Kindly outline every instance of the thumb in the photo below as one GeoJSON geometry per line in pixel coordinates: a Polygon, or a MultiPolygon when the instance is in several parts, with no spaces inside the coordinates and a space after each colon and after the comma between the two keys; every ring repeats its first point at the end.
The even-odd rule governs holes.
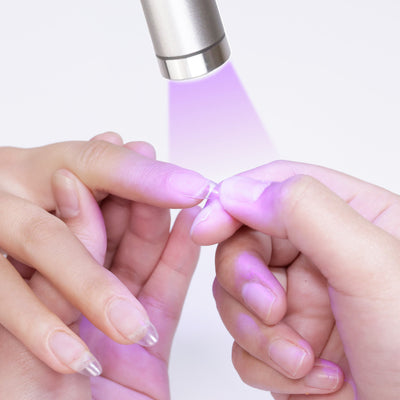
{"type": "Polygon", "coordinates": [[[103,266],[107,244],[107,236],[102,214],[100,208],[92,194],[86,186],[74,175],[70,171],[63,169],[55,172],[52,178],[52,188],[57,206],[57,214],[68,226],[73,234],[77,237],[99,264],[103,266]]]}
{"type": "Polygon", "coordinates": [[[254,229],[269,235],[290,240],[292,244],[317,266],[333,288],[352,295],[372,296],[379,288],[378,283],[393,278],[392,272],[398,276],[399,244],[392,236],[374,225],[360,215],[339,197],[318,181],[308,176],[299,175],[279,183],[264,182],[242,177],[233,177],[222,183],[220,190],[220,201],[225,210],[235,218],[254,229]],[[376,266],[385,265],[385,274],[376,266]]]}
{"type": "Polygon", "coordinates": [[[306,176],[297,176],[280,183],[269,183],[237,177],[227,180],[221,185],[220,196],[221,204],[230,214],[243,223],[266,234],[288,239],[317,267],[326,278],[328,282],[331,305],[352,375],[357,388],[357,398],[370,399],[397,399],[398,395],[400,363],[391,361],[400,359],[400,348],[399,344],[400,326],[398,316],[400,312],[399,296],[400,286],[400,246],[396,239],[362,217],[345,202],[318,181],[306,176]]]}

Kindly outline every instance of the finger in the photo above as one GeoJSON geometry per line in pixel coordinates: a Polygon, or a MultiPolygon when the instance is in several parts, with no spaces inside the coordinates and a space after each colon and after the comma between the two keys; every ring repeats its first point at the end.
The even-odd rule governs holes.
{"type": "MultiPolygon", "coordinates": [[[[234,236],[223,243],[218,247],[216,255],[216,268],[218,283],[237,301],[258,317],[262,322],[268,325],[276,324],[282,320],[304,338],[310,345],[316,355],[320,355],[325,346],[334,324],[334,320],[331,310],[330,301],[326,287],[326,281],[315,267],[302,255],[296,255],[291,260],[291,265],[287,268],[277,268],[269,269],[270,259],[274,253],[272,240],[267,236],[258,232],[242,227],[234,236]],[[285,281],[289,281],[290,294],[287,298],[284,289],[285,281]],[[279,281],[276,276],[277,271],[285,275],[283,280],[279,281]]],[[[278,251],[284,250],[286,243],[278,243],[278,251]]]]}
{"type": "MultiPolygon", "coordinates": [[[[1,247],[6,248],[8,253],[22,262],[33,267],[39,271],[78,309],[82,311],[95,325],[114,340],[124,343],[132,343],[141,339],[146,332],[150,323],[147,314],[142,306],[122,283],[112,274],[100,266],[64,223],[41,209],[21,199],[16,198],[7,194],[1,193],[0,200],[3,206],[0,211],[0,230],[9,234],[0,237],[1,247]],[[14,213],[6,212],[8,210],[18,210],[14,213]],[[14,214],[18,215],[18,221],[15,220],[14,214]]],[[[74,187],[68,186],[69,190],[74,187]]]]}
{"type": "MultiPolygon", "coordinates": [[[[256,388],[281,394],[291,394],[290,398],[297,398],[298,394],[310,395],[319,395],[337,392],[338,396],[348,392],[350,384],[343,386],[344,377],[342,371],[334,364],[328,361],[320,359],[316,360],[314,365],[307,375],[299,379],[290,379],[260,360],[252,356],[242,348],[235,342],[232,349],[232,359],[234,367],[243,381],[247,384],[256,388]]],[[[348,397],[335,397],[335,395],[331,395],[332,399],[343,399],[348,397]]],[[[311,398],[318,398],[317,396],[311,398]]]]}
{"type": "Polygon", "coordinates": [[[107,242],[106,233],[102,213],[97,203],[90,192],[72,173],[67,170],[57,170],[53,176],[52,181],[53,192],[56,202],[56,215],[60,218],[67,224],[71,231],[80,241],[99,264],[102,265],[104,261],[107,242]]]}
{"type": "Polygon", "coordinates": [[[117,196],[110,195],[101,203],[101,208],[104,220],[104,223],[107,235],[107,242],[104,266],[110,270],[113,260],[123,236],[127,228],[130,216],[132,201],[121,198],[117,196]]]}
{"type": "MultiPolygon", "coordinates": [[[[18,298],[18,307],[24,301],[24,307],[17,312],[13,309],[8,308],[7,315],[11,321],[2,322],[23,344],[50,367],[61,373],[79,372],[87,375],[96,376],[101,374],[101,366],[94,356],[90,353],[86,345],[76,334],[77,328],[76,324],[80,315],[79,311],[70,304],[48,280],[36,271],[28,282],[30,289],[21,284],[19,288],[12,291],[14,298],[18,298]],[[30,326],[30,330],[18,328],[12,319],[12,315],[17,315],[21,326],[30,326]],[[35,318],[34,324],[29,320],[33,314],[35,318]],[[68,328],[68,324],[72,329],[68,328]]],[[[94,256],[101,257],[102,251],[95,248],[90,230],[97,234],[97,246],[101,248],[105,241],[101,240],[102,220],[96,203],[87,189],[78,186],[79,182],[67,171],[58,171],[55,175],[53,182],[54,197],[58,200],[58,214],[68,222],[70,227],[91,250],[94,256]],[[76,198],[70,194],[80,189],[80,195],[76,198]]],[[[13,282],[9,279],[5,279],[9,290],[13,290],[13,282]]],[[[2,301],[3,306],[7,303],[2,301]]]]}
{"type": "Polygon", "coordinates": [[[127,226],[113,259],[111,270],[113,274],[119,278],[126,286],[132,294],[137,295],[145,282],[146,282],[158,263],[168,240],[171,220],[169,210],[135,202],[132,202],[130,206],[130,213],[127,226]]]}
{"type": "MultiPolygon", "coordinates": [[[[316,266],[328,282],[332,306],[336,321],[340,321],[340,335],[346,347],[353,349],[348,354],[349,362],[355,379],[362,383],[364,388],[371,388],[368,365],[373,356],[365,353],[365,348],[379,349],[379,354],[389,354],[393,357],[400,356],[398,349],[393,345],[397,339],[400,329],[397,325],[393,325],[400,311],[398,300],[398,290],[400,278],[399,263],[400,246],[395,238],[366,220],[339,197],[319,182],[309,177],[299,176],[280,183],[268,184],[263,182],[240,178],[231,179],[224,182],[221,187],[221,202],[229,213],[246,224],[267,234],[288,239],[316,266]],[[387,333],[384,340],[380,334],[383,330],[387,333]],[[364,336],[365,330],[372,333],[364,336]],[[384,273],[379,266],[384,265],[384,273]]],[[[374,361],[374,367],[384,372],[388,366],[386,356],[374,361]]],[[[383,387],[390,387],[391,382],[388,378],[388,384],[383,387]]]]}
{"type": "Polygon", "coordinates": [[[86,375],[97,376],[101,371],[101,367],[82,340],[75,334],[56,316],[50,312],[38,299],[20,275],[5,258],[1,256],[0,263],[0,320],[2,325],[17,338],[37,357],[53,369],[61,373],[79,372],[86,375]]]}
{"type": "Polygon", "coordinates": [[[132,387],[132,376],[143,370],[143,365],[154,361],[155,356],[161,367],[154,371],[153,380],[139,382],[142,393],[151,393],[154,398],[160,398],[159,387],[153,385],[154,379],[167,385],[168,377],[165,373],[165,365],[168,361],[172,340],[180,315],[183,304],[199,255],[199,247],[191,241],[188,232],[199,209],[195,208],[182,211],[177,218],[161,260],[149,279],[141,291],[138,297],[146,308],[159,333],[159,341],[152,347],[144,349],[139,349],[135,346],[119,346],[94,333],[89,341],[96,349],[96,353],[102,361],[104,369],[104,376],[126,387],[132,387]],[[119,365],[115,363],[114,359],[126,360],[128,358],[137,362],[127,362],[119,365]],[[113,354],[113,359],[108,354],[113,354]]]}
{"type": "MultiPolygon", "coordinates": [[[[209,192],[210,182],[198,173],[167,163],[153,160],[127,148],[100,140],[94,140],[87,142],[76,142],[60,143],[23,152],[24,161],[22,165],[30,165],[29,171],[24,171],[25,175],[24,187],[30,188],[29,197],[36,203],[49,210],[53,209],[54,205],[51,194],[46,187],[52,173],[59,169],[67,169],[73,173],[92,191],[108,193],[131,200],[148,203],[156,206],[170,208],[182,208],[191,207],[201,202],[209,192]],[[43,172],[43,162],[47,163],[46,168],[43,172]]],[[[25,199],[27,194],[23,193],[25,199]]]]}
{"type": "MultiPolygon", "coordinates": [[[[106,235],[101,212],[96,202],[92,197],[91,193],[67,170],[59,170],[53,175],[52,182],[53,193],[56,203],[57,215],[62,214],[64,221],[67,221],[71,231],[77,233],[80,240],[99,263],[103,263],[106,243],[106,235]],[[80,201],[86,205],[85,212],[80,212],[81,207],[79,203],[79,199],[75,194],[80,188],[80,201]]],[[[27,280],[31,278],[35,270],[30,268],[16,260],[12,260],[13,264],[27,280]]]]}
{"type": "MultiPolygon", "coordinates": [[[[276,161],[243,173],[238,176],[264,181],[275,182],[280,182],[298,175],[305,175],[313,177],[321,182],[329,188],[345,201],[349,203],[359,213],[367,219],[372,220],[383,213],[387,218],[383,221],[381,226],[387,227],[398,234],[398,228],[393,223],[389,213],[384,213],[393,203],[398,204],[400,199],[396,195],[388,191],[342,173],[322,167],[307,164],[284,161],[276,161]]],[[[212,213],[208,210],[200,214],[196,220],[192,229],[192,234],[196,241],[201,244],[213,241],[215,243],[225,240],[229,235],[224,233],[227,226],[229,233],[232,228],[232,219],[225,215],[220,215],[226,212],[216,208],[212,213]],[[221,221],[218,225],[215,221],[221,221]]]]}
{"type": "Polygon", "coordinates": [[[388,269],[391,265],[396,277],[398,269],[393,263],[393,256],[398,246],[396,241],[389,235],[373,225],[359,215],[340,198],[319,182],[307,176],[297,176],[281,183],[270,184],[241,177],[225,181],[221,187],[221,201],[226,210],[247,225],[255,229],[279,238],[289,239],[293,245],[319,267],[332,286],[353,294],[353,289],[359,292],[365,289],[368,284],[361,279],[369,265],[373,269],[372,273],[381,281],[386,278],[376,270],[369,260],[371,256],[370,251],[365,257],[360,257],[359,249],[370,243],[372,251],[377,250],[376,256],[383,256],[382,261],[388,258],[388,269]],[[391,251],[381,254],[379,244],[391,251]],[[353,280],[357,275],[357,285],[353,280]],[[347,266],[351,265],[350,271],[347,266]]]}
{"type": "Polygon", "coordinates": [[[246,307],[249,311],[253,313],[264,323],[268,325],[273,325],[279,322],[285,314],[287,308],[285,291],[268,267],[272,253],[272,245],[270,237],[248,229],[243,227],[232,237],[219,246],[216,253],[216,273],[219,284],[235,299],[246,307]]]}
{"type": "Polygon", "coordinates": [[[123,145],[123,141],[122,137],[118,134],[114,132],[104,132],[106,133],[99,134],[95,136],[90,139],[92,141],[96,140],[100,140],[117,145],[121,146],[123,145]]]}
{"type": "MultiPolygon", "coordinates": [[[[66,170],[57,170],[53,176],[52,183],[53,192],[56,202],[56,213],[58,217],[63,220],[71,231],[80,241],[100,265],[104,262],[104,258],[106,243],[106,234],[103,219],[98,204],[90,192],[73,174],[66,170]]],[[[68,302],[58,290],[42,275],[37,271],[30,280],[29,285],[48,308],[57,315],[68,325],[77,322],[80,312],[68,302]]]]}
{"type": "MultiPolygon", "coordinates": [[[[295,330],[309,343],[317,357],[322,357],[323,352],[331,341],[330,337],[335,325],[335,321],[331,307],[331,300],[327,288],[327,284],[326,280],[315,266],[311,264],[307,258],[301,253],[287,269],[287,277],[289,290],[289,294],[287,300],[287,310],[284,321],[295,330]]],[[[332,353],[327,353],[326,358],[333,362],[332,353]]]]}
{"type": "Polygon", "coordinates": [[[35,273],[35,269],[32,268],[22,263],[10,256],[6,256],[9,261],[13,266],[20,274],[24,279],[30,279],[33,275],[35,273]]]}
{"type": "Polygon", "coordinates": [[[156,158],[156,151],[154,147],[150,144],[146,142],[142,141],[136,141],[134,142],[129,142],[124,145],[127,148],[141,155],[150,159],[155,160],[156,158]]]}
{"type": "Polygon", "coordinates": [[[269,265],[273,267],[285,267],[292,263],[294,259],[298,256],[299,252],[297,248],[288,240],[274,237],[271,237],[272,246],[272,250],[271,259],[269,265]]]}
{"type": "Polygon", "coordinates": [[[214,295],[219,313],[225,326],[240,346],[253,356],[275,369],[283,375],[292,379],[297,379],[305,376],[311,369],[314,363],[314,356],[312,348],[309,345],[299,334],[283,322],[271,327],[264,324],[237,301],[221,287],[217,281],[214,282],[214,295]]]}
{"type": "MultiPolygon", "coordinates": [[[[109,269],[112,259],[126,226],[127,218],[129,214],[129,201],[121,199],[115,196],[109,195],[102,203],[102,211],[107,234],[107,240],[106,253],[104,261],[104,266],[109,269]],[[113,213],[108,212],[109,204],[110,203],[114,205],[110,208],[113,209],[113,213]]],[[[90,140],[102,140],[113,144],[123,146],[123,141],[119,134],[112,132],[108,132],[97,135],[90,140]]],[[[104,195],[97,199],[102,200],[104,195]]]]}
{"type": "Polygon", "coordinates": [[[199,246],[193,243],[189,235],[190,228],[194,219],[199,212],[199,208],[192,208],[181,212],[177,218],[162,256],[159,264],[140,293],[139,298],[146,308],[152,320],[156,322],[160,337],[160,342],[155,346],[154,350],[161,354],[166,361],[168,358],[176,328],[178,324],[186,295],[199,258],[200,250],[199,246]]]}
{"type": "MultiPolygon", "coordinates": [[[[102,203],[102,210],[104,221],[106,227],[108,243],[107,244],[107,251],[104,266],[109,269],[111,266],[116,252],[124,234],[128,226],[128,222],[130,218],[132,203],[130,200],[123,199],[119,197],[110,195],[102,203]]],[[[155,159],[155,151],[152,145],[145,142],[131,142],[124,145],[129,149],[151,159],[155,159]]]]}
{"type": "Polygon", "coordinates": [[[242,224],[235,219],[228,213],[223,208],[218,198],[208,202],[208,203],[196,218],[191,229],[191,236],[194,242],[200,245],[206,246],[221,242],[234,234],[242,225],[242,224]]]}

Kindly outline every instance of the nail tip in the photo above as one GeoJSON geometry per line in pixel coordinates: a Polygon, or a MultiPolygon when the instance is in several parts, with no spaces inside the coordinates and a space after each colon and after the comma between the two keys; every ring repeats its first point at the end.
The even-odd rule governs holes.
{"type": "Polygon", "coordinates": [[[218,195],[217,185],[218,184],[210,180],[202,188],[199,192],[192,196],[190,196],[194,199],[199,200],[207,200],[212,197],[214,197],[218,195]]]}
{"type": "Polygon", "coordinates": [[[99,361],[93,357],[91,361],[85,366],[80,370],[78,372],[82,375],[89,377],[96,377],[101,375],[103,371],[102,372],[102,367],[99,361]]]}
{"type": "Polygon", "coordinates": [[[155,327],[151,322],[147,327],[146,333],[144,337],[136,343],[144,347],[151,347],[155,345],[158,341],[159,340],[159,336],[157,331],[155,327]]]}

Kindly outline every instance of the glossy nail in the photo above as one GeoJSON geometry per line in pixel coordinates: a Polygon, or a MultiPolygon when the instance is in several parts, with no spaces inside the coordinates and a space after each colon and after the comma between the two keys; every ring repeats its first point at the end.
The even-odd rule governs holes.
{"type": "Polygon", "coordinates": [[[55,331],[50,335],[48,343],[51,350],[57,359],[63,364],[82,375],[95,377],[101,375],[102,371],[102,368],[99,362],[88,350],[81,342],[68,333],[61,331],[55,331]]]}
{"type": "Polygon", "coordinates": [[[107,312],[108,316],[115,329],[131,343],[136,343],[142,340],[150,343],[157,340],[158,336],[154,327],[150,322],[145,313],[137,308],[134,303],[126,299],[116,298],[108,305],[107,312]]]}
{"type": "Polygon", "coordinates": [[[298,371],[302,365],[307,355],[306,351],[300,347],[289,341],[282,339],[276,339],[270,344],[268,352],[270,358],[285,371],[291,376],[295,377],[298,371]]]}
{"type": "Polygon", "coordinates": [[[306,375],[304,379],[304,383],[309,387],[324,390],[334,390],[338,387],[340,376],[339,369],[333,365],[315,364],[314,368],[306,375]]]}
{"type": "Polygon", "coordinates": [[[153,346],[158,342],[159,338],[158,332],[152,323],[149,323],[144,337],[136,343],[144,347],[149,347],[153,346]]]}
{"type": "Polygon", "coordinates": [[[170,189],[192,199],[202,200],[206,199],[215,188],[216,184],[212,181],[208,180],[199,174],[189,171],[187,172],[181,172],[173,174],[169,178],[168,184],[170,189]]]}
{"type": "Polygon", "coordinates": [[[260,317],[264,322],[268,322],[268,320],[272,310],[272,308],[277,298],[275,294],[271,290],[260,283],[256,282],[250,282],[243,285],[242,290],[242,296],[244,301],[246,305],[260,317]]]}
{"type": "Polygon", "coordinates": [[[222,199],[229,200],[242,203],[251,203],[256,202],[265,190],[270,186],[271,182],[264,182],[251,179],[240,176],[236,176],[228,179],[222,182],[220,190],[220,196],[222,199]]]}

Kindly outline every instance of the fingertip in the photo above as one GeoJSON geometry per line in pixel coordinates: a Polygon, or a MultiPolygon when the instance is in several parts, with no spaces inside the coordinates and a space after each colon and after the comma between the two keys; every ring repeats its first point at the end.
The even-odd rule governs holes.
{"type": "Polygon", "coordinates": [[[212,245],[223,241],[234,234],[240,227],[241,223],[236,220],[227,213],[223,208],[219,200],[213,200],[203,209],[199,213],[193,223],[191,230],[191,235],[194,242],[200,245],[212,245]]]}
{"type": "Polygon", "coordinates": [[[156,158],[156,151],[155,149],[150,143],[142,141],[137,141],[133,142],[125,143],[124,147],[125,147],[145,157],[155,160],[156,158]]]}
{"type": "Polygon", "coordinates": [[[106,133],[99,134],[91,138],[90,141],[99,140],[105,141],[116,145],[123,145],[123,141],[122,137],[118,134],[114,132],[104,132],[106,133]]]}
{"type": "Polygon", "coordinates": [[[312,369],[314,362],[314,354],[312,349],[308,343],[300,338],[292,337],[277,337],[270,342],[268,350],[268,355],[270,359],[279,369],[284,375],[292,379],[300,379],[307,375],[312,369]]]}
{"type": "Polygon", "coordinates": [[[266,182],[257,180],[242,176],[234,176],[223,181],[220,186],[220,198],[223,205],[226,206],[232,207],[251,204],[256,202],[267,188],[271,185],[271,182],[266,182]]]}
{"type": "Polygon", "coordinates": [[[273,326],[280,322],[285,315],[287,310],[287,306],[286,297],[283,292],[283,289],[279,290],[275,285],[268,285],[257,282],[247,282],[242,287],[241,292],[244,302],[248,309],[256,314],[266,325],[273,326]],[[275,286],[272,290],[270,286],[275,286]]]}
{"type": "Polygon", "coordinates": [[[343,385],[344,381],[344,375],[340,367],[333,363],[326,360],[320,359],[315,362],[313,367],[309,373],[304,377],[304,385],[312,389],[317,389],[325,392],[326,393],[331,393],[335,392],[340,389],[343,385]]]}
{"type": "Polygon", "coordinates": [[[54,369],[61,373],[67,373],[76,372],[86,376],[91,376],[93,377],[101,375],[102,371],[101,365],[92,353],[88,349],[82,340],[70,331],[62,330],[54,330],[48,338],[48,347],[55,360],[54,369]]]}

